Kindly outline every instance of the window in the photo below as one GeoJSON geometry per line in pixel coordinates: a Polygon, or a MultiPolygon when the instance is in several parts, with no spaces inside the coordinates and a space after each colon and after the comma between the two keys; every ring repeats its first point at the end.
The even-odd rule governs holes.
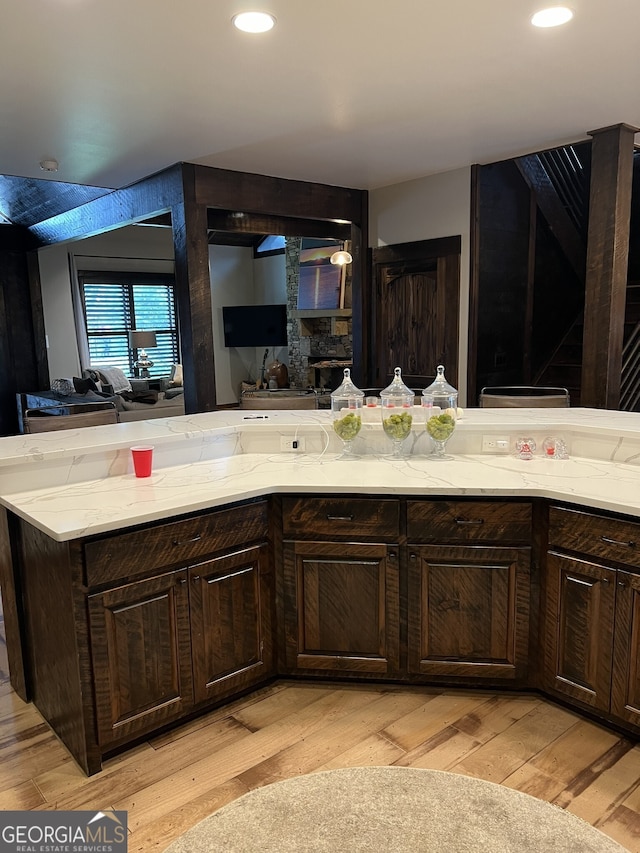
{"type": "Polygon", "coordinates": [[[161,274],[94,272],[85,271],[78,274],[83,303],[91,364],[96,366],[119,367],[128,375],[133,375],[137,352],[129,348],[128,335],[130,329],[156,331],[157,347],[148,350],[148,354],[154,365],[150,372],[156,376],[169,374],[173,364],[180,362],[173,276],[161,274]]]}

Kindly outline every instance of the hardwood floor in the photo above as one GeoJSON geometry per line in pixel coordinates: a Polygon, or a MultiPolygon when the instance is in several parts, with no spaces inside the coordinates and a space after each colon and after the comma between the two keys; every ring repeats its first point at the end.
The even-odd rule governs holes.
{"type": "Polygon", "coordinates": [[[173,839],[216,809],[255,787],[311,771],[352,766],[389,764],[447,770],[498,782],[557,804],[593,824],[634,853],[640,853],[640,746],[533,694],[505,694],[382,685],[351,685],[282,681],[140,745],[106,762],[101,772],[87,779],[32,705],[21,702],[9,685],[3,636],[0,623],[0,809],[127,809],[130,853],[164,850],[173,839]]]}

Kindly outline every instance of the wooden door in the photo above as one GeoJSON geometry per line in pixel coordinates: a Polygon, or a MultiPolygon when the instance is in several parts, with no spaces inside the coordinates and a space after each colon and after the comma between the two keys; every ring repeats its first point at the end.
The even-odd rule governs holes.
{"type": "Polygon", "coordinates": [[[636,726],[640,726],[640,575],[618,570],[616,586],[616,606],[611,709],[616,716],[636,726]]]}
{"type": "Polygon", "coordinates": [[[139,581],[88,597],[91,649],[94,671],[99,743],[103,745],[128,739],[156,728],[183,715],[193,704],[189,618],[186,571],[179,570],[146,580],[139,581]]]}
{"type": "Polygon", "coordinates": [[[512,680],[526,675],[528,656],[530,548],[449,546],[410,546],[409,557],[408,665],[410,672],[432,676],[459,676],[512,680]]]}
{"type": "Polygon", "coordinates": [[[286,660],[290,669],[361,673],[390,674],[399,670],[399,583],[397,549],[383,544],[362,544],[327,542],[296,542],[285,545],[284,565],[285,577],[286,660]]]}
{"type": "Polygon", "coordinates": [[[609,711],[610,700],[616,572],[598,564],[565,556],[552,551],[547,554],[547,591],[545,613],[545,639],[544,684],[546,688],[566,695],[596,709],[609,711]]]}
{"type": "Polygon", "coordinates": [[[272,673],[273,652],[271,611],[272,607],[271,580],[266,544],[211,559],[189,568],[194,686],[195,703],[219,698],[262,680],[272,673]]]}
{"type": "Polygon", "coordinates": [[[374,317],[373,326],[375,330],[371,369],[372,384],[382,388],[392,379],[395,366],[401,367],[405,384],[419,391],[434,380],[437,365],[444,364],[447,380],[457,388],[458,374],[458,360],[460,237],[443,239],[393,245],[373,250],[373,271],[375,286],[374,317]]]}

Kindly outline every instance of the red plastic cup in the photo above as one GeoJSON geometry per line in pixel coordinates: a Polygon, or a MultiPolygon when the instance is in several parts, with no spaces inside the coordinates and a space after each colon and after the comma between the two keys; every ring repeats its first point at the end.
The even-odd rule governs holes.
{"type": "Polygon", "coordinates": [[[139,478],[150,477],[152,470],[152,466],[153,446],[135,446],[130,448],[133,460],[135,476],[139,478]]]}

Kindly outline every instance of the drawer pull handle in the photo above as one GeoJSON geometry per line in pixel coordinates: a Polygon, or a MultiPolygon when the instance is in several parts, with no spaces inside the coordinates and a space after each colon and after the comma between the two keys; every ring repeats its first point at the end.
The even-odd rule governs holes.
{"type": "Polygon", "coordinates": [[[600,538],[603,543],[607,544],[618,545],[631,548],[635,548],[637,544],[633,541],[623,541],[610,538],[603,535],[600,538]]]}
{"type": "Polygon", "coordinates": [[[173,546],[181,546],[187,544],[193,543],[202,540],[202,534],[196,534],[193,538],[184,540],[173,540],[173,546]]]}
{"type": "Polygon", "coordinates": [[[471,519],[455,518],[455,523],[458,525],[481,525],[484,523],[484,519],[471,519]]]}
{"type": "Polygon", "coordinates": [[[353,521],[354,517],[353,515],[344,516],[334,515],[327,514],[326,519],[332,521],[345,521],[349,522],[353,521]]]}

